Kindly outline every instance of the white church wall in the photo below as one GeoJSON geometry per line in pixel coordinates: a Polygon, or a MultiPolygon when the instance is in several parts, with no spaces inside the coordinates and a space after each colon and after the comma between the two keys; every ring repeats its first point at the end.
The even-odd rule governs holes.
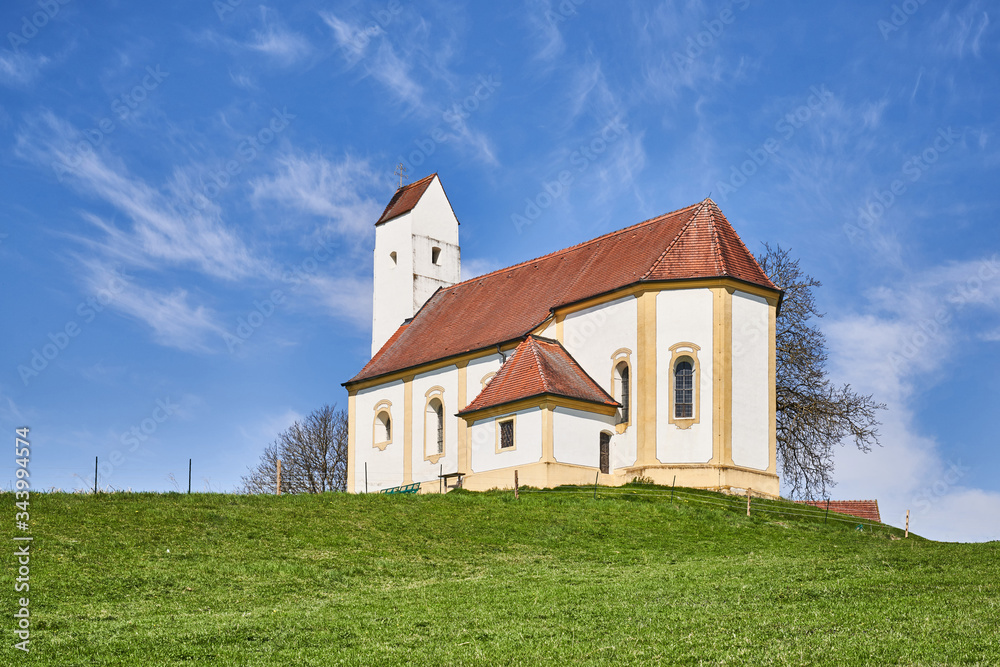
{"type": "Polygon", "coordinates": [[[712,458],[713,316],[713,294],[707,287],[698,289],[664,290],[657,293],[656,312],[657,363],[657,391],[656,395],[657,413],[657,458],[664,463],[686,463],[707,462],[712,458]],[[683,430],[670,422],[671,393],[674,389],[670,347],[681,342],[693,343],[700,347],[698,357],[700,392],[696,399],[698,403],[699,422],[683,430]]]}
{"type": "Polygon", "coordinates": [[[540,461],[542,456],[542,447],[541,443],[542,429],[541,411],[538,407],[512,413],[515,419],[515,446],[513,451],[497,452],[496,420],[506,418],[512,415],[480,420],[473,423],[470,428],[471,450],[471,464],[472,472],[479,473],[519,465],[523,465],[540,461]]]}
{"type": "Polygon", "coordinates": [[[415,376],[412,382],[413,404],[412,435],[412,473],[413,481],[437,481],[442,464],[444,472],[457,471],[459,418],[454,415],[458,412],[458,369],[454,366],[449,366],[415,376]],[[436,428],[429,434],[426,427],[426,406],[428,399],[427,392],[435,387],[440,387],[444,390],[440,395],[444,409],[444,456],[435,464],[425,459],[429,452],[433,453],[436,441],[427,442],[428,437],[436,439],[436,428]]]}
{"type": "MultiPolygon", "coordinates": [[[[560,407],[556,407],[553,412],[553,454],[557,462],[594,467],[599,467],[600,435],[603,430],[615,434],[615,418],[578,410],[560,407]]],[[[612,467],[616,468],[634,464],[635,459],[635,451],[621,453],[623,436],[613,435],[610,446],[611,462],[612,467]]]]}
{"type": "Polygon", "coordinates": [[[636,376],[638,371],[636,361],[637,339],[637,316],[638,300],[632,295],[567,315],[563,324],[563,345],[580,365],[605,391],[614,396],[613,377],[615,365],[623,358],[627,358],[630,364],[630,386],[631,425],[620,435],[615,435],[612,446],[621,458],[620,463],[615,463],[616,467],[632,465],[636,462],[636,410],[638,402],[636,376]],[[614,361],[613,355],[624,348],[629,354],[614,361]]]}
{"type": "Polygon", "coordinates": [[[373,492],[402,484],[403,478],[403,410],[404,394],[402,381],[397,381],[359,391],[355,399],[355,476],[352,489],[356,492],[365,492],[365,463],[368,470],[368,491],[373,492]],[[389,410],[392,418],[392,442],[382,451],[373,446],[374,426],[376,415],[374,408],[384,399],[390,402],[389,410]]]}
{"type": "Polygon", "coordinates": [[[557,339],[557,327],[554,318],[551,318],[544,329],[539,333],[540,336],[554,340],[557,339]]]}
{"type": "Polygon", "coordinates": [[[733,318],[732,335],[732,456],[734,464],[761,470],[768,469],[769,454],[769,306],[763,297],[737,291],[733,295],[732,314],[733,318]]]}
{"type": "Polygon", "coordinates": [[[494,352],[481,357],[479,357],[469,362],[467,368],[467,388],[466,405],[469,405],[483,389],[482,381],[484,377],[491,373],[495,374],[501,368],[500,355],[494,352]]]}
{"type": "Polygon", "coordinates": [[[380,225],[376,226],[374,260],[373,317],[372,357],[406,319],[413,315],[413,257],[411,238],[412,213],[408,213],[380,225]],[[392,252],[396,252],[396,261],[392,261],[392,252]]]}
{"type": "Polygon", "coordinates": [[[439,178],[434,178],[412,211],[415,216],[412,233],[433,238],[452,245],[459,245],[459,233],[457,219],[449,202],[439,178]]]}

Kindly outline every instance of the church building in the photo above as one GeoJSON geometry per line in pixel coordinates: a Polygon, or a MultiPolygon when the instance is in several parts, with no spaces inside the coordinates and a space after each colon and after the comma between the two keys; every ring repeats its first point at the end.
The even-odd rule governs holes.
{"type": "Polygon", "coordinates": [[[710,489],[745,489],[776,496],[780,492],[776,467],[775,320],[782,296],[711,198],[529,261],[460,282],[459,223],[436,173],[398,189],[375,224],[372,359],[347,383],[349,421],[348,492],[374,492],[415,483],[426,493],[459,484],[473,490],[513,487],[515,470],[521,485],[544,487],[572,484],[620,485],[642,476],[661,484],[710,489]]]}

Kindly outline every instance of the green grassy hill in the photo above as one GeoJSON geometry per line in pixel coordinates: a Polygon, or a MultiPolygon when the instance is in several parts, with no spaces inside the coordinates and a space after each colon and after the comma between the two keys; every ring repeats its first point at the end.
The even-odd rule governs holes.
{"type": "Polygon", "coordinates": [[[745,515],[745,500],[689,491],[670,502],[668,491],[639,487],[588,493],[523,493],[517,502],[509,492],[423,496],[267,496],[123,494],[101,495],[38,494],[31,497],[31,653],[13,650],[15,558],[3,556],[5,664],[167,665],[191,663],[272,665],[387,664],[881,664],[1000,663],[1000,544],[938,544],[915,537],[892,540],[902,532],[887,527],[858,531],[852,521],[823,521],[823,512],[754,501],[756,507],[802,513],[745,515]]]}

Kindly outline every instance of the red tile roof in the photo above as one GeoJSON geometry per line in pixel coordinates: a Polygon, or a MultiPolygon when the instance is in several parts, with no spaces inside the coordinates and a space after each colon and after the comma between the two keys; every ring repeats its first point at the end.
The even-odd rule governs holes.
{"type": "Polygon", "coordinates": [[[529,334],[470,405],[458,414],[463,415],[526,398],[547,395],[566,397],[617,408],[620,404],[609,395],[584,371],[558,341],[529,334]]]}
{"type": "Polygon", "coordinates": [[[708,198],[702,202],[559,251],[438,290],[415,315],[406,331],[390,346],[384,346],[348,384],[471,351],[486,349],[502,343],[518,340],[545,321],[553,309],[644,281],[730,277],[777,291],[714,202],[708,198]]]}
{"type": "MultiPolygon", "coordinates": [[[[831,500],[829,503],[829,511],[834,512],[881,523],[880,515],[877,500],[857,500],[835,501],[831,500]]],[[[827,509],[827,500],[808,500],[798,502],[823,509],[827,509]]]]}
{"type": "Polygon", "coordinates": [[[435,173],[413,183],[402,186],[395,193],[381,216],[375,224],[377,225],[408,212],[413,209],[437,174],[435,173]]]}

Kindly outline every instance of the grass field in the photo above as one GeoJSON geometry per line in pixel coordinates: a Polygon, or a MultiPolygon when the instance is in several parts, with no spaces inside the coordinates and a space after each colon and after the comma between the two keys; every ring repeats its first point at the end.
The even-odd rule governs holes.
{"type": "MultiPolygon", "coordinates": [[[[15,605],[13,547],[4,558],[4,664],[85,665],[166,665],[204,662],[223,665],[542,664],[1000,664],[1000,543],[970,545],[935,543],[915,537],[892,541],[889,528],[859,532],[851,522],[823,522],[823,513],[745,516],[745,501],[704,493],[670,501],[665,493],[644,487],[601,493],[524,493],[516,503],[509,492],[420,496],[261,496],[150,494],[75,495],[42,493],[31,497],[33,547],[30,572],[31,652],[12,649],[15,605]]],[[[13,494],[5,493],[4,506],[13,508],[13,494]]]]}

